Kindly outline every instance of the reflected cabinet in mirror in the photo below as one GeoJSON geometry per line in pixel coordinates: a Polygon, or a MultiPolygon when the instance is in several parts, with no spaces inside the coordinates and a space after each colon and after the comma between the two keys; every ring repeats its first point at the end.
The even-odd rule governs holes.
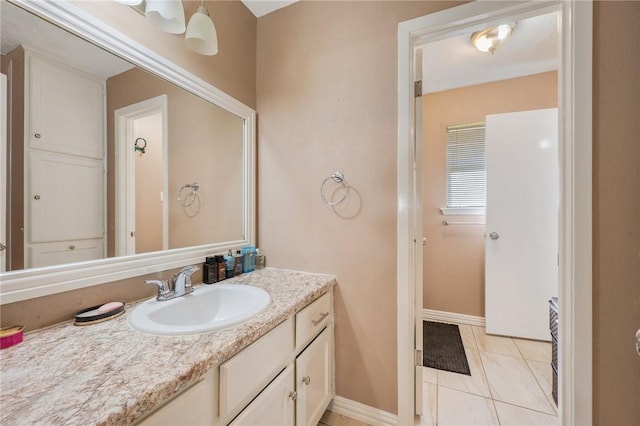
{"type": "Polygon", "coordinates": [[[67,2],[1,1],[2,74],[7,77],[2,89],[5,122],[3,164],[6,182],[2,187],[5,203],[3,210],[2,296],[18,290],[32,290],[32,285],[11,274],[40,268],[22,278],[36,277],[74,265],[96,281],[91,268],[99,266],[119,276],[134,276],[142,265],[162,265],[162,256],[174,253],[169,266],[208,252],[253,242],[253,156],[255,113],[249,108],[123,36],[117,38],[121,45],[114,45],[112,30],[67,2]],[[137,262],[133,268],[102,260],[124,257],[137,262]],[[76,22],[92,23],[94,29],[71,32],[76,22]]]}

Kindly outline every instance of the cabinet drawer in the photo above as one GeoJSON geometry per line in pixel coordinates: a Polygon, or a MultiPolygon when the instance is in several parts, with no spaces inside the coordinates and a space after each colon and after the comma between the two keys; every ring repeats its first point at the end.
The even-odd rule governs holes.
{"type": "Polygon", "coordinates": [[[236,412],[250,401],[270,380],[274,378],[281,369],[290,361],[294,347],[294,336],[293,321],[290,317],[285,322],[220,366],[220,414],[223,418],[236,412]]]}
{"type": "Polygon", "coordinates": [[[332,314],[331,293],[327,293],[312,303],[296,314],[296,348],[299,349],[311,341],[325,326],[331,322],[332,318],[332,314]]]}
{"type": "Polygon", "coordinates": [[[100,259],[104,258],[104,242],[101,238],[96,240],[67,241],[48,243],[39,243],[29,245],[29,267],[39,267],[100,259]]]}

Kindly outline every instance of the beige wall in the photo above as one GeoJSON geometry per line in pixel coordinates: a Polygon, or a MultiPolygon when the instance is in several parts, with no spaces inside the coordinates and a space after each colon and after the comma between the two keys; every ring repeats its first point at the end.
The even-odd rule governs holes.
{"type": "MultiPolygon", "coordinates": [[[[243,178],[243,119],[167,82],[138,69],[133,69],[107,79],[107,112],[108,216],[108,256],[115,254],[115,149],[114,110],[161,95],[167,95],[168,115],[168,156],[169,186],[166,198],[169,208],[169,249],[240,239],[242,234],[243,178]],[[194,182],[200,183],[197,200],[187,208],[183,208],[176,198],[182,186],[194,182]]],[[[185,188],[183,198],[191,193],[185,188]]]]}
{"type": "Polygon", "coordinates": [[[640,78],[640,2],[596,2],[594,12],[594,119],[593,123],[594,163],[594,288],[594,343],[594,423],[598,425],[640,425],[640,359],[633,349],[633,335],[640,326],[640,138],[640,78]]]}
{"type": "Polygon", "coordinates": [[[454,221],[484,221],[484,217],[452,216],[443,216],[439,209],[446,206],[446,126],[483,122],[486,115],[557,107],[557,73],[554,71],[535,75],[423,95],[423,195],[424,233],[429,242],[424,251],[424,279],[423,308],[484,317],[484,226],[442,226],[443,219],[454,221]]]}
{"type": "MultiPolygon", "coordinates": [[[[75,0],[75,4],[115,29],[203,79],[249,106],[255,109],[256,105],[255,77],[256,61],[256,17],[238,0],[228,1],[208,0],[204,2],[215,25],[218,37],[219,51],[215,56],[200,55],[188,49],[184,43],[184,35],[175,35],[164,32],[155,27],[138,12],[131,8],[114,1],[93,1],[75,0]]],[[[190,18],[200,4],[199,0],[183,0],[186,20],[190,18]]]]}
{"type": "Polygon", "coordinates": [[[336,391],[340,396],[390,412],[396,412],[397,403],[396,308],[396,204],[397,94],[397,23],[450,6],[454,3],[428,2],[326,2],[304,1],[258,19],[259,205],[259,245],[265,250],[267,265],[336,274],[338,279],[335,301],[336,327],[336,391]],[[352,188],[352,197],[335,212],[321,201],[319,191],[321,182],[336,169],[343,172],[352,188]]]}

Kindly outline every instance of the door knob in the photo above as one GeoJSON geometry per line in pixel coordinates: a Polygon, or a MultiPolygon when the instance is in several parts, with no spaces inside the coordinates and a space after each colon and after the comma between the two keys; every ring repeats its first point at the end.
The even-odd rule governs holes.
{"type": "Polygon", "coordinates": [[[496,240],[499,239],[499,234],[498,234],[495,232],[491,232],[489,235],[489,236],[492,240],[496,240]]]}

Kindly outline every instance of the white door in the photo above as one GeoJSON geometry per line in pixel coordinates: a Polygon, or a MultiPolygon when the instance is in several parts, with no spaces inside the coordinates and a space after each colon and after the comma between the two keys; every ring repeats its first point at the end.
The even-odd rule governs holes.
{"type": "Polygon", "coordinates": [[[537,110],[486,116],[486,161],[487,179],[486,220],[485,299],[486,333],[550,341],[548,313],[548,300],[557,294],[558,219],[559,197],[557,108],[537,110]]]}

